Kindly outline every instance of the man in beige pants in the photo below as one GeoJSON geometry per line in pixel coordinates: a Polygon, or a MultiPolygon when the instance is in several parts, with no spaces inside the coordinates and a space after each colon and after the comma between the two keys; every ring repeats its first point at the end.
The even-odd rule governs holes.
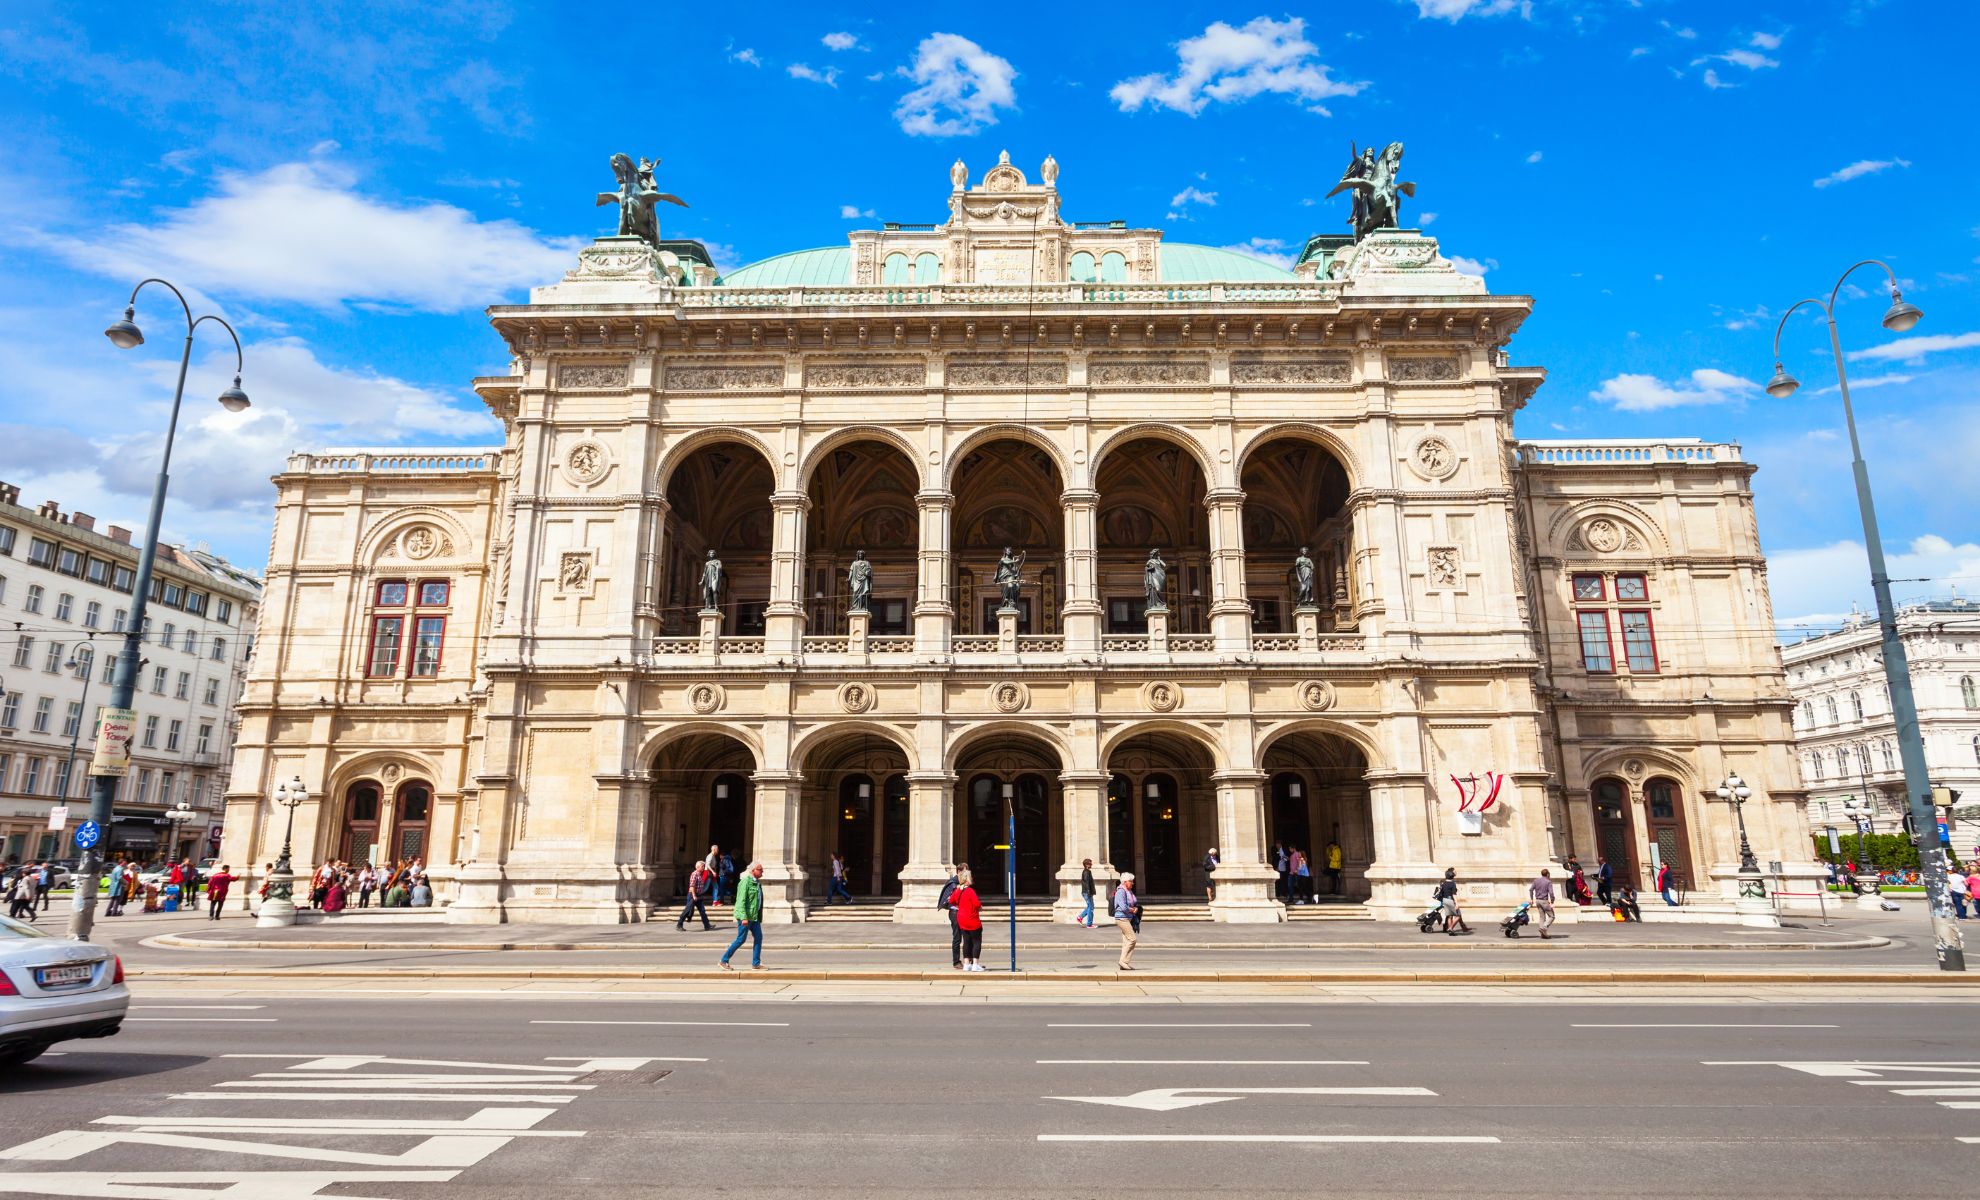
{"type": "Polygon", "coordinates": [[[1138,941],[1134,926],[1139,914],[1138,900],[1133,890],[1135,878],[1132,873],[1122,873],[1111,903],[1111,913],[1123,939],[1118,969],[1125,971],[1132,971],[1131,959],[1138,941]]]}

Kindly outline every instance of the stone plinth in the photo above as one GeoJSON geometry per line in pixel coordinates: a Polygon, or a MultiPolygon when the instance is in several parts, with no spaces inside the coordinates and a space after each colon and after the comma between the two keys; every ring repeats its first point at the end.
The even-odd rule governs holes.
{"type": "Polygon", "coordinates": [[[1016,655],[1017,645],[1019,613],[1015,608],[1001,607],[997,610],[998,632],[998,653],[1006,655],[1016,655]]]}
{"type": "Polygon", "coordinates": [[[699,627],[700,653],[711,658],[719,653],[719,642],[722,626],[722,616],[719,610],[711,609],[702,609],[699,613],[699,627]]]}
{"type": "Polygon", "coordinates": [[[1302,606],[1294,610],[1295,630],[1298,637],[1300,650],[1304,652],[1314,652],[1318,650],[1320,609],[1313,606],[1302,606]]]}
{"type": "Polygon", "coordinates": [[[1209,906],[1213,920],[1229,923],[1278,923],[1286,920],[1286,908],[1275,896],[1278,878],[1275,869],[1263,863],[1229,863],[1219,865],[1213,873],[1215,896],[1209,906]]]}
{"type": "Polygon", "coordinates": [[[847,615],[848,645],[847,649],[850,654],[863,656],[868,653],[867,646],[870,624],[870,613],[866,611],[850,611],[847,615]]]}
{"type": "Polygon", "coordinates": [[[1169,649],[1169,632],[1168,609],[1162,608],[1149,610],[1145,613],[1149,640],[1150,653],[1167,654],[1169,649]]]}

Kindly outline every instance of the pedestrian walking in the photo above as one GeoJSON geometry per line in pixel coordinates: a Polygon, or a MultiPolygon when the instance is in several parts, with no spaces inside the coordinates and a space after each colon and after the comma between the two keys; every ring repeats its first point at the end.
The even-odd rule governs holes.
{"type": "Polygon", "coordinates": [[[1277,877],[1277,890],[1282,902],[1290,899],[1289,885],[1290,881],[1288,854],[1284,843],[1275,841],[1273,851],[1274,864],[1277,877]]]}
{"type": "Polygon", "coordinates": [[[1604,856],[1598,856],[1597,899],[1602,905],[1611,905],[1613,898],[1614,886],[1613,869],[1604,856]]]}
{"type": "Polygon", "coordinates": [[[1081,892],[1084,903],[1082,912],[1075,922],[1089,929],[1094,928],[1094,916],[1096,889],[1092,868],[1093,864],[1091,858],[1084,858],[1082,862],[1081,875],[1081,892]]]}
{"type": "Polygon", "coordinates": [[[945,882],[938,898],[937,907],[946,912],[952,930],[952,969],[962,970],[962,938],[953,901],[954,894],[960,885],[960,877],[969,870],[967,863],[960,863],[945,882]]]}
{"type": "Polygon", "coordinates": [[[1543,868],[1538,876],[1529,885],[1528,891],[1531,902],[1538,915],[1537,923],[1542,939],[1551,939],[1550,930],[1555,920],[1555,889],[1549,870],[1543,868]]]}
{"type": "Polygon", "coordinates": [[[1324,867],[1329,877],[1330,895],[1343,895],[1343,863],[1344,857],[1342,849],[1336,840],[1330,839],[1323,852],[1324,867]]]}
{"type": "Polygon", "coordinates": [[[751,970],[761,970],[762,935],[761,931],[762,897],[760,881],[763,871],[762,862],[751,862],[746,874],[740,879],[733,910],[737,928],[735,938],[720,960],[720,966],[725,970],[735,970],[730,964],[731,958],[747,936],[751,941],[751,970]]]}
{"type": "Polygon", "coordinates": [[[1655,877],[1655,885],[1665,903],[1669,906],[1674,907],[1678,906],[1678,902],[1674,895],[1674,887],[1675,883],[1672,870],[1668,863],[1659,864],[1655,877]]]}
{"type": "Polygon", "coordinates": [[[847,884],[847,874],[845,861],[842,855],[836,852],[831,855],[830,877],[827,902],[828,906],[841,898],[849,905],[853,902],[847,884]]]}
{"type": "Polygon", "coordinates": [[[1131,873],[1122,873],[1112,898],[1110,912],[1121,935],[1122,943],[1119,961],[1119,969],[1125,971],[1134,970],[1131,960],[1138,943],[1137,929],[1140,912],[1140,904],[1133,890],[1135,876],[1131,873]]]}
{"type": "Polygon", "coordinates": [[[1206,854],[1203,863],[1203,868],[1206,891],[1206,902],[1214,902],[1216,885],[1214,877],[1214,873],[1219,864],[1217,851],[1216,847],[1210,847],[1206,854]]]}
{"type": "Polygon", "coordinates": [[[123,903],[123,887],[127,866],[121,859],[112,865],[108,876],[106,916],[121,916],[123,903]]]}
{"type": "Polygon", "coordinates": [[[707,911],[707,900],[714,881],[705,859],[696,862],[686,881],[686,900],[676,922],[677,931],[684,930],[687,919],[692,915],[699,914],[704,930],[712,930],[707,911]]]}
{"type": "Polygon", "coordinates": [[[18,920],[33,921],[39,883],[39,872],[31,868],[24,868],[16,875],[8,895],[9,903],[8,917],[18,920]]]}
{"type": "Polygon", "coordinates": [[[55,879],[55,870],[52,862],[45,862],[41,865],[38,883],[38,897],[41,911],[45,913],[49,910],[55,879]]]}
{"type": "Polygon", "coordinates": [[[973,877],[966,869],[958,872],[958,885],[952,897],[958,928],[962,936],[961,958],[963,971],[980,972],[984,970],[980,962],[983,934],[983,924],[981,916],[982,902],[973,887],[973,877]]]}
{"type": "Polygon", "coordinates": [[[1292,856],[1293,886],[1293,903],[1305,903],[1311,905],[1316,903],[1312,873],[1311,863],[1304,851],[1294,849],[1292,856]]]}
{"type": "Polygon", "coordinates": [[[1966,876],[1969,906],[1976,917],[1980,917],[1980,870],[1966,876]]]}
{"type": "Polygon", "coordinates": [[[1949,895],[1955,908],[1957,919],[1966,919],[1967,915],[1966,877],[1958,863],[1949,861],[1947,868],[1947,879],[1949,895]]]}
{"type": "Polygon", "coordinates": [[[220,921],[223,906],[234,878],[226,864],[221,864],[208,880],[207,888],[209,920],[220,921]]]}
{"type": "Polygon", "coordinates": [[[730,852],[722,852],[717,869],[718,880],[717,903],[734,903],[738,896],[737,871],[734,859],[730,852]]]}
{"type": "Polygon", "coordinates": [[[1473,931],[1464,920],[1457,901],[1458,887],[1455,875],[1455,868],[1448,868],[1436,889],[1435,896],[1444,910],[1443,928],[1448,935],[1455,936],[1461,933],[1469,934],[1473,931]]]}

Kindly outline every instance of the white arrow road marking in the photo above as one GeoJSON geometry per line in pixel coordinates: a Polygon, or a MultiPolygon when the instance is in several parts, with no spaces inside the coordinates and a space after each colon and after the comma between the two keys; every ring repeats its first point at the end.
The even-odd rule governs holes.
{"type": "Polygon", "coordinates": [[[323,1102],[345,1104],[354,1101],[390,1101],[394,1103],[502,1103],[563,1104],[573,1102],[577,1097],[569,1094],[493,1094],[478,1092],[471,1094],[453,1095],[404,1094],[389,1092],[339,1092],[333,1095],[285,1094],[273,1098],[265,1094],[247,1094],[220,1092],[189,1092],[172,1094],[169,1099],[244,1102],[262,1105],[275,1101],[285,1105],[300,1102],[323,1102]]]}
{"type": "Polygon", "coordinates": [[[641,1057],[557,1058],[546,1061],[573,1064],[566,1066],[555,1066],[395,1057],[346,1053],[325,1055],[301,1054],[232,1053],[222,1056],[229,1058],[299,1060],[289,1071],[343,1071],[371,1065],[420,1066],[470,1068],[516,1072],[538,1072],[564,1076],[593,1071],[632,1071],[656,1059],[641,1057]]]}
{"type": "MultiPolygon", "coordinates": [[[[219,1167],[200,1170],[172,1171],[50,1172],[0,1175],[0,1193],[46,1195],[107,1200],[301,1200],[319,1196],[326,1186],[367,1183],[449,1182],[460,1173],[454,1170],[390,1171],[240,1171],[219,1167]]],[[[338,1194],[349,1200],[364,1200],[349,1192],[338,1194]]]]}
{"type": "Polygon", "coordinates": [[[1044,1099],[1109,1105],[1155,1111],[1170,1111],[1239,1099],[1246,1095],[1339,1095],[1409,1097],[1434,1096],[1435,1092],[1423,1087],[1372,1087],[1273,1087],[1251,1088],[1176,1088],[1150,1089],[1124,1096],[1048,1096],[1044,1099]],[[1184,1093],[1207,1093],[1203,1095],[1188,1095],[1184,1093]]]}
{"type": "Polygon", "coordinates": [[[1341,1143],[1412,1144],[1498,1144],[1500,1139],[1494,1136],[1406,1135],[1227,1134],[1041,1134],[1036,1137],[1041,1142],[1127,1142],[1131,1143],[1164,1142],[1200,1143],[1205,1142],[1327,1144],[1341,1143]]]}

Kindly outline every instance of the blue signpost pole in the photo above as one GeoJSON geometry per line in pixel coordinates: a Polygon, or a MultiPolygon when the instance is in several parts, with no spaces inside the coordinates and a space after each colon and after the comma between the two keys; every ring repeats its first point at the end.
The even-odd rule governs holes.
{"type": "Polygon", "coordinates": [[[1017,972],[1017,957],[1016,953],[1017,927],[1016,869],[1015,862],[1016,847],[1014,810],[1007,798],[1007,830],[1006,863],[1007,894],[1009,899],[1010,957],[1012,974],[1017,972]]]}

